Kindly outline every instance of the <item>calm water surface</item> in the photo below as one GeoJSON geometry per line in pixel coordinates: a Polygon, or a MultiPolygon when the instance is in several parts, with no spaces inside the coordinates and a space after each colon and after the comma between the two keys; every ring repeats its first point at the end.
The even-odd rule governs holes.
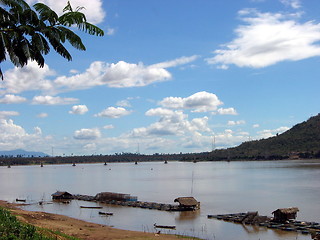
{"type": "Polygon", "coordinates": [[[320,222],[320,160],[304,161],[293,161],[235,162],[204,162],[192,163],[170,162],[166,165],[162,162],[144,162],[137,165],[130,163],[111,163],[106,166],[102,164],[79,164],[75,167],[68,165],[46,165],[42,168],[38,166],[26,166],[0,167],[0,199],[14,202],[16,198],[25,198],[30,205],[24,207],[25,209],[50,212],[69,216],[122,229],[154,232],[153,224],[168,225],[177,225],[177,230],[165,230],[161,231],[175,234],[190,235],[205,239],[226,240],[271,240],[275,239],[288,240],[300,240],[311,239],[310,235],[304,235],[293,232],[286,232],[273,230],[262,227],[244,226],[212,219],[207,219],[207,214],[220,214],[256,211],[261,215],[271,216],[271,212],[279,208],[296,207],[300,209],[297,219],[302,220],[320,222]],[[80,209],[80,205],[96,205],[96,203],[75,201],[68,205],[56,203],[40,206],[36,203],[41,200],[51,201],[51,194],[58,190],[67,191],[73,194],[84,194],[93,195],[105,191],[126,193],[137,196],[139,201],[152,201],[162,203],[172,203],[175,198],[182,196],[194,196],[201,204],[201,210],[194,212],[166,212],[154,210],[107,205],[102,205],[105,211],[113,212],[114,216],[109,217],[99,216],[97,209],[80,209]]]}

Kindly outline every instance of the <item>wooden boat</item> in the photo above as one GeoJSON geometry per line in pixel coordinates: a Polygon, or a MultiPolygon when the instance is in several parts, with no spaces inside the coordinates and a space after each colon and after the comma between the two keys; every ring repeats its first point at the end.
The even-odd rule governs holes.
{"type": "Polygon", "coordinates": [[[113,214],[114,213],[107,212],[103,212],[99,211],[99,214],[102,215],[112,216],[113,214]]]}
{"type": "Polygon", "coordinates": [[[26,202],[26,199],[18,199],[17,197],[16,202],[26,202]]]}
{"type": "Polygon", "coordinates": [[[84,208],[95,209],[102,209],[102,207],[98,206],[80,206],[80,208],[84,208]]]}
{"type": "Polygon", "coordinates": [[[172,229],[176,229],[176,226],[162,225],[160,225],[154,224],[154,227],[157,228],[161,228],[172,229]]]}

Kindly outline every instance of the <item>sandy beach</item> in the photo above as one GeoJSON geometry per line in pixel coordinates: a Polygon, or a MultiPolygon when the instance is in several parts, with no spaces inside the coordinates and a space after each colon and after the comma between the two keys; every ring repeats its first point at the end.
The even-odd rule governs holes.
{"type": "Polygon", "coordinates": [[[154,240],[152,239],[175,240],[185,238],[181,236],[169,235],[153,233],[148,233],[116,229],[108,226],[92,223],[87,222],[69,217],[61,215],[53,214],[42,212],[36,212],[26,211],[19,208],[19,204],[10,203],[0,200],[0,206],[10,209],[13,214],[17,216],[19,220],[33,225],[39,227],[61,232],[68,235],[81,239],[90,240],[129,239],[142,240],[154,240]]]}

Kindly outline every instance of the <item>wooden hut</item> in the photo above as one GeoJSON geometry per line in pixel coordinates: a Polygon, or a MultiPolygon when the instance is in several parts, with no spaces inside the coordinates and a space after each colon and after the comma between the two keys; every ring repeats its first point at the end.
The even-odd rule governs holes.
{"type": "Polygon", "coordinates": [[[273,221],[278,222],[285,222],[291,219],[296,219],[297,213],[300,210],[296,207],[293,207],[289,208],[284,208],[278,209],[272,212],[273,216],[274,214],[273,221]]]}
{"type": "Polygon", "coordinates": [[[73,199],[73,195],[65,191],[57,191],[57,192],[52,194],[51,197],[52,195],[52,199],[56,200],[61,199],[73,199]]]}
{"type": "Polygon", "coordinates": [[[178,202],[180,210],[193,210],[200,209],[200,202],[199,202],[193,197],[179,197],[175,199],[174,202],[178,202]]]}

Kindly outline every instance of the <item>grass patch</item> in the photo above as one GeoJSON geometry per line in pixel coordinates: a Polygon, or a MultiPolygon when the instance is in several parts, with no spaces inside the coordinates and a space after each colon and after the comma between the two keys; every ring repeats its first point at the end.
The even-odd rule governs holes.
{"type": "Polygon", "coordinates": [[[67,240],[78,240],[78,239],[64,234],[59,232],[55,232],[47,229],[41,228],[37,228],[32,225],[20,222],[16,217],[17,216],[12,215],[10,211],[4,208],[0,207],[0,240],[54,240],[58,239],[67,240]]]}

